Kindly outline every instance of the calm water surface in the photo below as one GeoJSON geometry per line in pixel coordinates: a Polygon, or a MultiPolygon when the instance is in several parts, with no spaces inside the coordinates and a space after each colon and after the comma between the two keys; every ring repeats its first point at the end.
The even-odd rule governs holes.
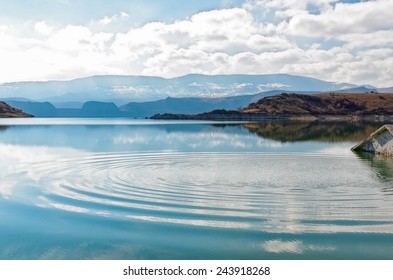
{"type": "Polygon", "coordinates": [[[242,123],[178,122],[111,119],[26,119],[20,120],[0,119],[0,259],[393,259],[393,160],[354,154],[349,150],[355,143],[377,128],[380,124],[310,123],[242,123]]]}

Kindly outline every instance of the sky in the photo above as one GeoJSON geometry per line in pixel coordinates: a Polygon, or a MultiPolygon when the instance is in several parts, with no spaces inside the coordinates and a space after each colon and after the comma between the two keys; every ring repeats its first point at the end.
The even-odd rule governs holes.
{"type": "Polygon", "coordinates": [[[140,75],[174,77],[191,73],[210,74],[256,74],[283,73],[307,76],[335,82],[346,82],[361,85],[369,84],[379,87],[393,87],[392,75],[393,71],[393,0],[387,0],[340,0],[165,0],[83,0],[0,0],[0,82],[66,80],[94,75],[140,75]]]}

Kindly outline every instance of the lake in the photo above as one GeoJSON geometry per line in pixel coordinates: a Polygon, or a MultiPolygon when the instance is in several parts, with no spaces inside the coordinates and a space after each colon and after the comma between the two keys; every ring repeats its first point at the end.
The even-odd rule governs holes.
{"type": "Polygon", "coordinates": [[[364,154],[353,154],[350,148],[381,125],[369,123],[272,122],[246,123],[201,122],[112,119],[0,119],[0,259],[348,259],[393,259],[393,160],[364,154]]]}

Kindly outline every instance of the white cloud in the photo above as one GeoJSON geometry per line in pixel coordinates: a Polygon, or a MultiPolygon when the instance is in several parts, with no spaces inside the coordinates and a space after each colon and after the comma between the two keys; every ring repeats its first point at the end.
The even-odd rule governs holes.
{"type": "Polygon", "coordinates": [[[339,36],[344,34],[373,32],[386,29],[393,29],[393,18],[390,13],[393,9],[393,1],[387,0],[376,0],[349,4],[341,3],[337,3],[334,7],[332,6],[321,14],[300,13],[291,17],[288,27],[288,32],[293,35],[297,35],[315,37],[315,36],[326,37],[332,37],[339,36]]]}
{"type": "Polygon", "coordinates": [[[265,8],[277,10],[284,9],[305,9],[311,5],[316,6],[314,7],[324,8],[328,7],[333,3],[338,2],[338,0],[256,0],[252,1],[248,1],[249,4],[259,6],[265,8]]]}
{"type": "Polygon", "coordinates": [[[0,59],[3,63],[0,67],[0,82],[19,80],[67,79],[97,74],[139,74],[171,77],[190,73],[217,74],[243,73],[248,74],[271,73],[284,73],[306,75],[332,81],[391,86],[387,73],[392,73],[393,17],[389,14],[393,7],[393,1],[381,0],[347,4],[329,0],[309,0],[293,1],[271,0],[249,1],[241,7],[200,12],[185,19],[169,22],[153,22],[137,27],[129,27],[126,32],[114,31],[122,21],[127,22],[128,14],[122,13],[104,17],[96,22],[91,22],[88,26],[72,25],[60,27],[51,25],[44,21],[31,22],[20,26],[0,25],[0,59]]]}
{"type": "Polygon", "coordinates": [[[105,16],[107,17],[105,17],[100,20],[99,21],[100,24],[106,25],[112,22],[113,20],[112,18],[105,16]]]}
{"type": "Polygon", "coordinates": [[[339,36],[339,39],[345,42],[345,46],[350,49],[378,48],[383,47],[392,49],[393,43],[393,30],[382,30],[379,31],[368,33],[344,34],[339,36]]]}
{"type": "Polygon", "coordinates": [[[100,24],[105,25],[112,24],[110,23],[116,22],[122,19],[130,17],[128,16],[130,15],[125,12],[121,12],[120,14],[117,14],[110,17],[108,16],[106,16],[98,21],[100,24]]]}
{"type": "Polygon", "coordinates": [[[47,36],[51,34],[53,30],[53,27],[49,26],[45,21],[40,21],[35,23],[34,28],[37,33],[41,35],[47,36]]]}

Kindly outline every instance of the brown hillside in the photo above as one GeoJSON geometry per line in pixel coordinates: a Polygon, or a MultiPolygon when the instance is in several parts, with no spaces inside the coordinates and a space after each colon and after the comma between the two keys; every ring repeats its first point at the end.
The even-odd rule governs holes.
{"type": "Polygon", "coordinates": [[[330,93],[310,95],[294,94],[288,94],[285,93],[274,96],[266,97],[250,105],[242,110],[243,112],[254,113],[266,113],[274,115],[284,114],[295,115],[382,115],[393,115],[393,94],[369,93],[350,94],[342,93],[330,93]]]}
{"type": "Polygon", "coordinates": [[[27,114],[22,111],[11,106],[4,102],[0,101],[0,118],[5,118],[24,117],[32,117],[32,115],[27,114]]]}

